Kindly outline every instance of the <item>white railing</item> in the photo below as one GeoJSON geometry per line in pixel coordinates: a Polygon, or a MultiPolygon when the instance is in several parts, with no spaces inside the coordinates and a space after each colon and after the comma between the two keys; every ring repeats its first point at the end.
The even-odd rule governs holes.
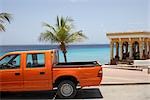
{"type": "Polygon", "coordinates": [[[146,60],[134,60],[133,65],[136,66],[142,66],[143,67],[144,66],[148,68],[148,72],[147,70],[148,74],[150,74],[150,59],[146,60]]]}
{"type": "Polygon", "coordinates": [[[134,66],[150,66],[150,59],[146,60],[134,60],[133,63],[134,66]]]}

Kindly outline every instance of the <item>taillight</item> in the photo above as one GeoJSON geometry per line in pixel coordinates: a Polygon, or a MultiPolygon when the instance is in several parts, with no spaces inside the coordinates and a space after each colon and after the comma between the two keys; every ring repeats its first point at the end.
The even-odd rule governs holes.
{"type": "Polygon", "coordinates": [[[102,70],[99,70],[98,75],[98,77],[102,77],[102,72],[103,74],[102,70]]]}

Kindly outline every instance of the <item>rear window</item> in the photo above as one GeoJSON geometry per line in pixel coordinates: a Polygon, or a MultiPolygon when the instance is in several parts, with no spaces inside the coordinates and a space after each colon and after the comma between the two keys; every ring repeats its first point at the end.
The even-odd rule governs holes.
{"type": "Polygon", "coordinates": [[[54,56],[53,59],[53,64],[58,64],[59,62],[59,51],[57,49],[55,53],[53,54],[56,54],[52,56],[54,56]]]}
{"type": "Polygon", "coordinates": [[[27,54],[27,68],[31,68],[44,67],[45,65],[45,54],[39,53],[41,54],[27,54]]]}

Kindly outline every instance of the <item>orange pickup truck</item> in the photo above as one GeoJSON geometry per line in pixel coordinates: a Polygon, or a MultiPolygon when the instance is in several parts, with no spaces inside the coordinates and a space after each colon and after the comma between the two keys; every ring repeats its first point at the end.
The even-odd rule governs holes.
{"type": "Polygon", "coordinates": [[[80,85],[81,87],[90,86],[99,86],[102,79],[102,68],[100,64],[96,61],[86,62],[77,62],[59,63],[58,59],[59,59],[58,51],[56,50],[40,50],[38,51],[20,51],[12,52],[8,53],[1,57],[0,58],[0,91],[2,92],[7,91],[11,92],[16,91],[28,91],[49,90],[53,90],[55,87],[57,90],[57,94],[62,98],[72,98],[76,95],[77,89],[77,85],[80,85]]]}

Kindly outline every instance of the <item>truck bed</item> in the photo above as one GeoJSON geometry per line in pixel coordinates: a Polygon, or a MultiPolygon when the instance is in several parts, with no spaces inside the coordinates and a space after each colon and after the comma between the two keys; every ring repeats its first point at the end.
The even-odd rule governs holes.
{"type": "Polygon", "coordinates": [[[100,66],[100,64],[96,61],[90,61],[88,62],[71,62],[63,63],[59,63],[55,64],[54,68],[55,67],[89,67],[100,66]]]}

